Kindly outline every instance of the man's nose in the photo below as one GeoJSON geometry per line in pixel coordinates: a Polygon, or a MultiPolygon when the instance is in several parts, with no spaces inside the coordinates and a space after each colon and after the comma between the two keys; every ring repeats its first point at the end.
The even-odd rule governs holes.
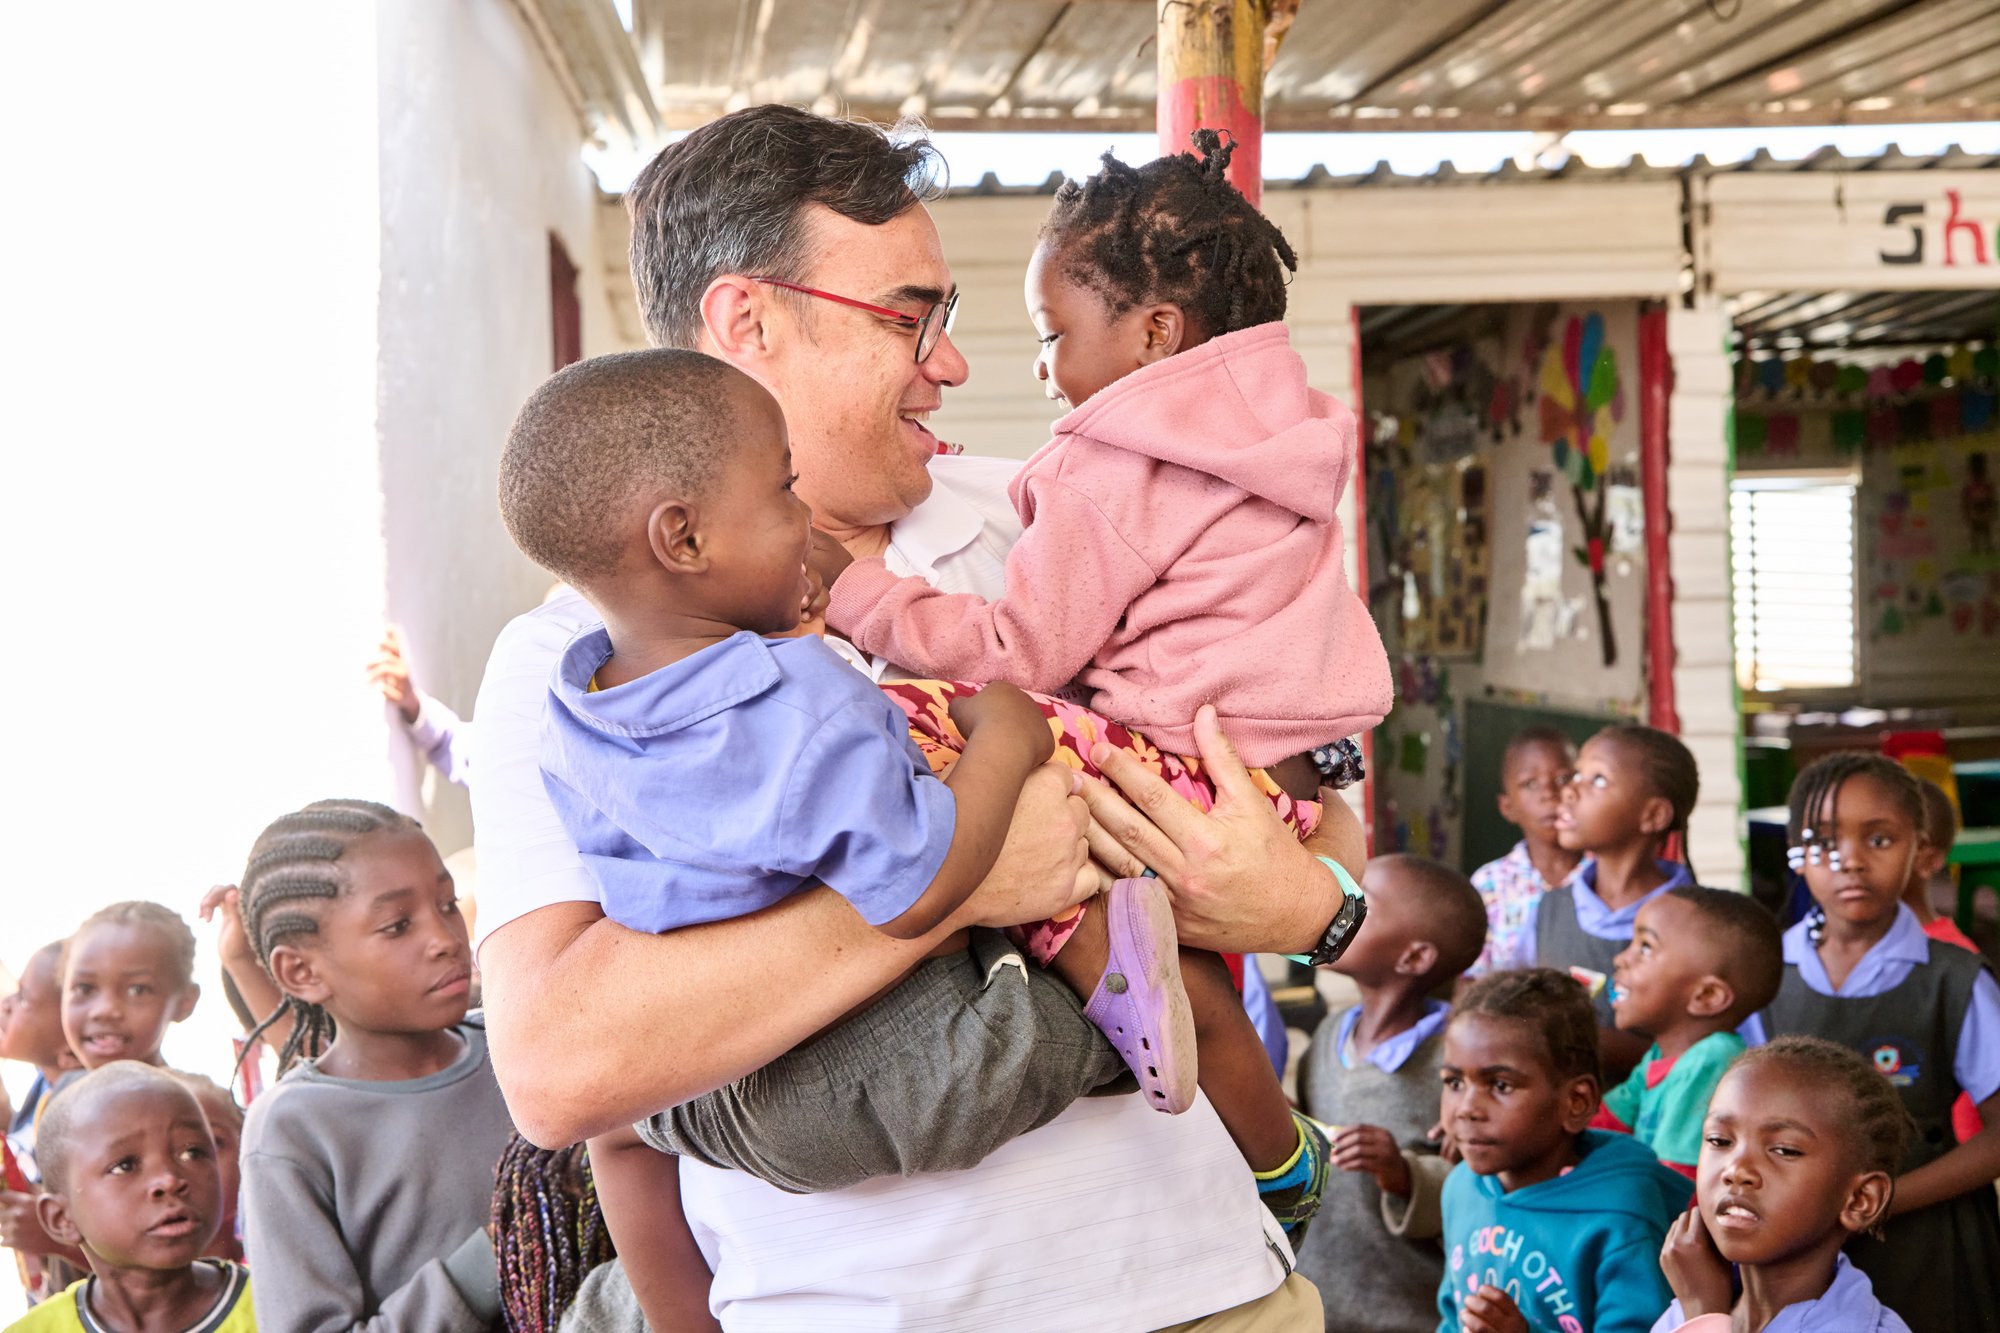
{"type": "Polygon", "coordinates": [[[921,365],[924,377],[934,383],[946,387],[961,385],[969,378],[969,364],[953,342],[952,335],[948,332],[942,335],[937,345],[921,365]]]}

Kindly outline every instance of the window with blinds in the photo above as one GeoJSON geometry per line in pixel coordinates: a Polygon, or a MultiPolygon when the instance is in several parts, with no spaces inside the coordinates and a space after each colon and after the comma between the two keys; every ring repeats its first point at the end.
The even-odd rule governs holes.
{"type": "Polygon", "coordinates": [[[1773,691],[1841,688],[1856,683],[1855,486],[1850,480],[1738,477],[1731,486],[1735,658],[1739,683],[1744,690],[1773,691]]]}

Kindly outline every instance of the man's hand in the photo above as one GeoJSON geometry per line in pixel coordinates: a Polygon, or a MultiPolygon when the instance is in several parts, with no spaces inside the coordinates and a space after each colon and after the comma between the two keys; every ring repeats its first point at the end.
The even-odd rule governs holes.
{"type": "Polygon", "coordinates": [[[1059,763],[1047,763],[1032,771],[1023,787],[1010,828],[992,871],[952,917],[953,928],[977,925],[1001,928],[1053,918],[1109,887],[1108,882],[1091,860],[1084,831],[1089,817],[1082,800],[1074,793],[1079,774],[1059,763]]]}
{"type": "Polygon", "coordinates": [[[1465,1333],[1528,1333],[1527,1321],[1513,1301],[1504,1291],[1490,1285],[1481,1287],[1468,1298],[1461,1310],[1461,1327],[1465,1333]]]}
{"type": "Polygon", "coordinates": [[[388,702],[397,708],[407,724],[414,724],[419,716],[420,700],[403,653],[399,629],[393,625],[386,625],[375,659],[368,664],[367,673],[370,681],[388,702]]]}
{"type": "Polygon", "coordinates": [[[853,561],[854,557],[839,540],[815,528],[808,556],[808,567],[821,581],[825,588],[831,589],[840,575],[853,561]]]}
{"type": "Polygon", "coordinates": [[[1090,757],[1118,789],[1087,781],[1084,794],[1091,813],[1090,851],[1114,878],[1134,877],[1152,869],[1171,895],[1183,945],[1223,952],[1311,952],[1340,906],[1343,893],[1333,874],[1297,841],[1257,786],[1220,729],[1213,708],[1205,705],[1197,712],[1194,729],[1199,756],[1217,792],[1215,807],[1204,815],[1129,753],[1101,743],[1090,757]]]}
{"type": "Polygon", "coordinates": [[[1386,1129],[1371,1125],[1355,1125],[1345,1129],[1332,1140],[1332,1160],[1341,1170],[1372,1175],[1382,1192],[1400,1198],[1409,1198],[1413,1188],[1409,1166],[1395,1140],[1386,1129]]]}
{"type": "Polygon", "coordinates": [[[0,1191],[0,1247],[24,1254],[47,1255],[61,1249],[43,1228],[36,1213],[35,1203],[36,1195],[11,1191],[0,1191]]]}
{"type": "Polygon", "coordinates": [[[1720,1254],[1708,1232],[1698,1206],[1692,1206],[1671,1225],[1661,1252],[1661,1270],[1682,1307],[1684,1317],[1690,1320],[1705,1314],[1729,1314],[1733,1301],[1733,1287],[1729,1263],[1720,1254]]]}

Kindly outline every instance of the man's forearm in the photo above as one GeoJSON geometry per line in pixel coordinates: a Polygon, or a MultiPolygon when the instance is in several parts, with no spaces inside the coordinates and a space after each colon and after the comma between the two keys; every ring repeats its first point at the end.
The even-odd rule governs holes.
{"type": "Polygon", "coordinates": [[[541,909],[499,928],[481,946],[484,999],[495,1068],[518,1128],[533,1142],[552,1149],[606,1131],[690,1099],[763,1066],[891,985],[947,936],[942,930],[913,941],[895,941],[872,929],[831,890],[815,889],[747,917],[649,936],[606,920],[594,903],[565,903],[541,909]]]}

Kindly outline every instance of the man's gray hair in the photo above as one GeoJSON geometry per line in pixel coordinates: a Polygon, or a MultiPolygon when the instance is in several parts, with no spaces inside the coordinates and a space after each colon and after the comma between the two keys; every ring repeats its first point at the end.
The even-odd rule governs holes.
{"type": "Polygon", "coordinates": [[[774,103],[723,116],[666,148],[641,172],[626,195],[633,224],[630,257],[635,290],[648,336],[656,346],[693,348],[703,332],[699,304],[712,279],[725,273],[803,281],[809,261],[805,207],[816,203],[865,225],[880,225],[943,192],[944,163],[919,122],[907,122],[889,130],[868,122],[834,119],[774,103]]]}

